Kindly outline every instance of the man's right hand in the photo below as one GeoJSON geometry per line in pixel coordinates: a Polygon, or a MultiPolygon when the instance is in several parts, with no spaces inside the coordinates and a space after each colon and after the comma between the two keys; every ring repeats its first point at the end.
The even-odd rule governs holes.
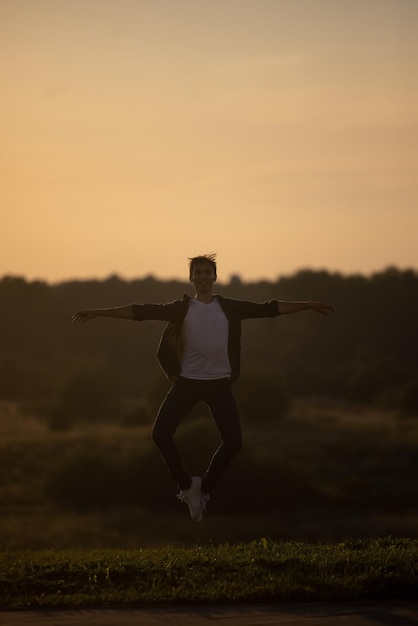
{"type": "Polygon", "coordinates": [[[85,311],[80,311],[73,315],[72,318],[72,322],[75,323],[83,323],[88,321],[98,316],[98,311],[96,310],[83,310],[85,311]]]}

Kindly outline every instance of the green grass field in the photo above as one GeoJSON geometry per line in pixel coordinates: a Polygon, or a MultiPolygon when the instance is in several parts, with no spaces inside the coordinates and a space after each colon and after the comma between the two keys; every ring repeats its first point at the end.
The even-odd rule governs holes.
{"type": "MultiPolygon", "coordinates": [[[[418,421],[368,408],[340,406],[331,402],[304,402],[295,403],[292,413],[280,422],[260,425],[244,424],[245,447],[210,500],[203,524],[192,524],[186,507],[176,500],[176,492],[150,440],[148,426],[129,428],[107,423],[81,426],[62,432],[50,431],[47,422],[12,405],[0,405],[0,605],[4,608],[55,606],[129,605],[146,603],[324,601],[416,599],[418,594],[418,484],[418,421]]],[[[217,441],[212,422],[200,417],[185,424],[179,442],[197,473],[217,441]]]]}
{"type": "MultiPolygon", "coordinates": [[[[284,419],[267,424],[244,424],[244,447],[213,494],[202,525],[191,524],[186,507],[176,500],[176,489],[150,439],[150,425],[132,428],[110,423],[80,424],[68,431],[58,432],[49,430],[47,420],[23,411],[13,405],[0,405],[0,549],[9,550],[53,548],[121,548],[130,549],[176,545],[247,543],[262,537],[278,540],[314,540],[337,541],[342,537],[418,537],[418,419],[401,419],[397,414],[359,407],[342,406],[329,401],[315,402],[295,402],[291,415],[284,419]]],[[[194,473],[200,473],[217,443],[216,433],[210,418],[198,418],[183,424],[178,441],[194,473]]]]}
{"type": "Polygon", "coordinates": [[[335,543],[277,542],[265,539],[244,544],[211,546],[205,545],[138,550],[70,550],[4,551],[0,553],[0,603],[2,607],[16,608],[46,606],[96,606],[174,603],[227,602],[334,601],[416,599],[418,584],[418,540],[388,538],[348,540],[335,543]]]}

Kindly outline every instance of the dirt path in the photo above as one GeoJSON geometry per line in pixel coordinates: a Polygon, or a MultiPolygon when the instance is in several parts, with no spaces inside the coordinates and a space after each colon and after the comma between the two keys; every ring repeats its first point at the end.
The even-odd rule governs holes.
{"type": "Polygon", "coordinates": [[[163,625],[184,626],[206,626],[210,623],[220,626],[279,626],[283,625],[298,626],[412,626],[418,624],[418,602],[394,604],[355,604],[333,605],[318,603],[300,603],[269,605],[194,605],[174,607],[115,609],[60,610],[48,609],[13,611],[0,611],[0,626],[159,626],[163,625]]]}

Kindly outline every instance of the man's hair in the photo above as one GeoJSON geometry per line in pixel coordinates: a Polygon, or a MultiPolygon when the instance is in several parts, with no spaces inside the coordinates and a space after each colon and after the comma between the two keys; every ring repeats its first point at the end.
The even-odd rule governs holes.
{"type": "Polygon", "coordinates": [[[194,265],[197,263],[206,263],[211,266],[215,277],[217,276],[216,257],[216,253],[210,253],[212,254],[201,255],[194,257],[189,258],[189,275],[191,279],[193,273],[194,265]]]}

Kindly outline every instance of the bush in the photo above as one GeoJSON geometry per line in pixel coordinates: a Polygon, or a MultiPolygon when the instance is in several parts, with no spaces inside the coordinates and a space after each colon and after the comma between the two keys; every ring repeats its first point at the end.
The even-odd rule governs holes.
{"type": "Polygon", "coordinates": [[[418,379],[415,379],[405,386],[403,398],[402,399],[401,408],[404,413],[408,415],[418,415],[418,379]]]}
{"type": "Polygon", "coordinates": [[[117,409],[120,399],[120,391],[118,379],[118,375],[110,368],[100,368],[82,371],[72,378],[62,393],[62,400],[64,405],[69,412],[76,417],[96,421],[113,415],[117,409]]]}
{"type": "Polygon", "coordinates": [[[120,465],[115,456],[107,454],[105,450],[98,449],[78,451],[63,461],[61,466],[49,477],[46,487],[47,494],[57,502],[75,508],[86,509],[104,506],[110,506],[124,502],[124,483],[120,465]]]}
{"type": "Polygon", "coordinates": [[[142,404],[126,412],[122,418],[121,425],[128,428],[131,427],[138,427],[151,424],[154,418],[151,414],[150,408],[143,404],[142,404]]]}
{"type": "Polygon", "coordinates": [[[256,369],[258,370],[247,370],[242,376],[235,389],[235,395],[239,406],[239,410],[243,420],[252,423],[261,423],[268,424],[274,422],[284,417],[290,406],[290,397],[284,385],[282,377],[278,376],[275,371],[256,369]]]}
{"type": "Polygon", "coordinates": [[[358,350],[352,360],[347,372],[347,390],[350,399],[357,402],[370,402],[375,398],[384,390],[390,387],[401,385],[405,382],[408,372],[396,361],[383,355],[379,355],[368,348],[363,348],[358,350]]]}
{"type": "Polygon", "coordinates": [[[48,417],[48,425],[50,430],[54,432],[67,432],[72,428],[74,421],[70,413],[66,407],[61,406],[57,406],[52,409],[48,417]]]}

